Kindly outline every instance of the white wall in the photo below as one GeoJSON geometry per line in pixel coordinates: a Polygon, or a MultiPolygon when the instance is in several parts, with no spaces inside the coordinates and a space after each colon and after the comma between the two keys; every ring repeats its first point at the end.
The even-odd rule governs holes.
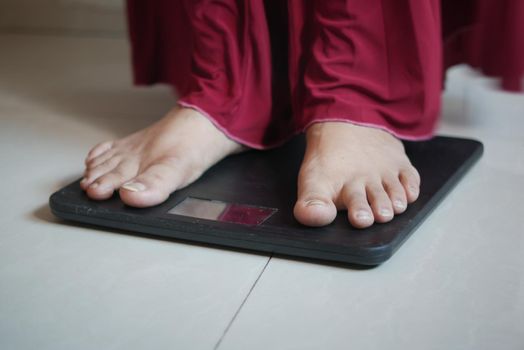
{"type": "Polygon", "coordinates": [[[125,36],[124,0],[0,0],[0,32],[17,32],[84,35],[111,36],[125,36]]]}

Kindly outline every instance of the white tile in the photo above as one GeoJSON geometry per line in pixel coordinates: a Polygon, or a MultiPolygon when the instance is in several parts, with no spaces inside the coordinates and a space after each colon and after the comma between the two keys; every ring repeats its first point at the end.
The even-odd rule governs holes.
{"type": "Polygon", "coordinates": [[[7,349],[199,349],[212,349],[219,339],[269,258],[265,256],[145,238],[65,224],[54,219],[46,205],[51,193],[80,176],[85,154],[96,142],[127,134],[161,116],[175,101],[166,87],[147,90],[131,88],[126,41],[114,40],[13,36],[0,36],[0,153],[2,197],[0,204],[0,349],[7,349]]]}
{"type": "Polygon", "coordinates": [[[7,32],[53,33],[64,35],[78,35],[125,36],[125,2],[120,0],[1,0],[0,5],[0,31],[7,32]]]}

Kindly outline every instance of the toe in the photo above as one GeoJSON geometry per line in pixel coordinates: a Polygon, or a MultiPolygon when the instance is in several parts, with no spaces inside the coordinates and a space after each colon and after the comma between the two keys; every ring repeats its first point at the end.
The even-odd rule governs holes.
{"type": "Polygon", "coordinates": [[[109,149],[111,150],[106,151],[95,157],[86,160],[85,164],[87,169],[91,169],[96,167],[110,159],[116,156],[116,153],[114,149],[109,149]]]}
{"type": "Polygon", "coordinates": [[[89,186],[92,186],[95,181],[102,176],[108,173],[117,167],[121,161],[121,157],[114,157],[109,159],[95,167],[91,168],[87,168],[83,178],[80,184],[85,191],[89,186]]]}
{"type": "Polygon", "coordinates": [[[113,194],[115,190],[119,188],[123,184],[133,178],[137,174],[138,168],[132,161],[128,161],[121,163],[112,170],[101,176],[87,188],[87,193],[90,198],[98,200],[102,200],[110,198],[113,194]]]}
{"type": "Polygon", "coordinates": [[[165,158],[151,165],[143,172],[123,185],[120,189],[120,196],[124,203],[134,207],[147,207],[156,205],[165,201],[169,196],[173,192],[183,184],[186,174],[190,173],[188,166],[177,159],[171,158],[165,158]]]}
{"type": "Polygon", "coordinates": [[[372,209],[374,218],[376,222],[384,223],[392,220],[394,214],[391,202],[382,184],[377,182],[378,183],[372,183],[367,185],[366,190],[367,198],[370,205],[372,209]]]}
{"type": "Polygon", "coordinates": [[[333,197],[333,192],[325,181],[315,179],[314,177],[307,174],[300,174],[298,182],[298,198],[294,208],[294,216],[302,224],[315,227],[328,225],[334,220],[337,214],[337,209],[332,199],[333,197]]]}
{"type": "Polygon", "coordinates": [[[412,166],[405,169],[400,172],[399,179],[401,183],[404,188],[408,203],[412,203],[418,198],[420,190],[420,176],[417,170],[412,166]]]}
{"type": "Polygon", "coordinates": [[[371,226],[374,221],[373,213],[368,203],[364,184],[358,184],[354,183],[345,186],[342,193],[343,201],[347,208],[347,213],[349,221],[355,228],[365,228],[371,226]]]}
{"type": "Polygon", "coordinates": [[[405,191],[398,177],[391,176],[387,178],[383,181],[383,185],[388,195],[392,205],[394,213],[397,214],[403,213],[407,207],[407,200],[405,191]]]}
{"type": "Polygon", "coordinates": [[[112,148],[113,142],[114,141],[107,141],[98,144],[90,150],[86,158],[86,163],[92,159],[99,156],[100,155],[112,148]]]}

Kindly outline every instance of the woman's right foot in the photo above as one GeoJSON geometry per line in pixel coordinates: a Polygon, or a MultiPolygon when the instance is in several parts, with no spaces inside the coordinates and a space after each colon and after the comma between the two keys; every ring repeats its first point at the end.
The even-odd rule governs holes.
{"type": "Polygon", "coordinates": [[[298,197],[294,210],[295,218],[303,224],[309,226],[324,226],[330,224],[335,218],[338,210],[347,210],[348,220],[355,228],[366,228],[376,222],[384,223],[393,219],[394,215],[400,214],[406,210],[408,204],[413,203],[418,197],[420,189],[420,176],[407,157],[402,143],[396,138],[383,130],[340,122],[318,122],[309,127],[306,133],[307,147],[298,180],[298,197]]]}
{"type": "Polygon", "coordinates": [[[176,107],[163,118],[147,128],[119,140],[104,142],[94,147],[89,153],[86,159],[86,169],[84,178],[81,182],[81,186],[90,198],[97,200],[109,199],[117,189],[123,202],[134,207],[147,207],[159,204],[166,200],[171,193],[194,182],[210,167],[228,155],[246,150],[244,146],[230,139],[197,110],[176,107]]]}

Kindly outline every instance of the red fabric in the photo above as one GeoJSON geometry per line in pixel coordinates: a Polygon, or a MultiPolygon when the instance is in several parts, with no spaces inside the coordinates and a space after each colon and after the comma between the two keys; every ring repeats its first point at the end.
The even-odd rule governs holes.
{"type": "Polygon", "coordinates": [[[445,41],[445,58],[446,66],[464,62],[478,68],[484,73],[488,75],[502,78],[502,87],[507,91],[522,91],[522,79],[524,75],[524,0],[442,0],[442,5],[444,22],[443,33],[445,41]]]}
{"type": "Polygon", "coordinates": [[[176,87],[180,97],[179,103],[199,110],[232,138],[256,149],[276,146],[314,122],[336,120],[382,128],[404,139],[430,138],[438,118],[443,70],[442,37],[446,37],[445,65],[468,61],[492,73],[505,77],[504,86],[512,88],[518,74],[522,75],[522,46],[516,44],[515,30],[522,29],[522,2],[518,0],[442,0],[443,23],[441,27],[441,3],[437,0],[313,0],[309,1],[287,0],[128,0],[128,14],[135,82],[139,84],[167,83],[176,87]],[[475,27],[475,16],[505,23],[503,44],[492,34],[484,44],[479,41],[488,26],[475,27]],[[507,57],[516,54],[512,64],[503,64],[499,58],[502,53],[507,57]],[[504,8],[495,8],[494,3],[505,3],[504,8]],[[516,11],[512,15],[506,14],[509,9],[516,11]],[[489,51],[497,45],[499,51],[489,51]],[[501,16],[487,16],[496,13],[501,16]]]}
{"type": "Polygon", "coordinates": [[[289,1],[292,19],[294,24],[291,28],[292,47],[298,47],[291,55],[291,75],[293,90],[297,92],[294,107],[298,124],[302,128],[314,122],[325,120],[340,120],[383,128],[402,138],[409,139],[427,138],[431,136],[439,111],[442,74],[440,20],[440,10],[437,1],[403,0],[319,0],[315,1],[289,1]]]}

